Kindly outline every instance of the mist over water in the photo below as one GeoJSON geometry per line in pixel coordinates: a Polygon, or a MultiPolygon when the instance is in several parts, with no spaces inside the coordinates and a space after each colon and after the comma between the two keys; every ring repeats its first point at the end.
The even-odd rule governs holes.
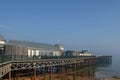
{"type": "Polygon", "coordinates": [[[120,77],[120,54],[114,54],[116,53],[112,54],[112,64],[106,66],[102,66],[98,68],[97,67],[96,73],[96,77],[101,78],[110,77],[114,77],[115,76],[120,77]]]}
{"type": "Polygon", "coordinates": [[[115,55],[117,54],[111,56],[113,56],[113,61],[112,65],[114,66],[115,65],[119,65],[120,67],[120,54],[115,55]]]}

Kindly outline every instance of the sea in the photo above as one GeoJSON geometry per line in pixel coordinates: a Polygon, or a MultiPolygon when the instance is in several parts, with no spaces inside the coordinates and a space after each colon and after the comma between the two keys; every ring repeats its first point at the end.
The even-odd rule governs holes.
{"type": "Polygon", "coordinates": [[[118,54],[114,54],[116,55],[112,55],[112,64],[106,65],[101,66],[97,68],[95,72],[95,76],[96,78],[100,78],[113,77],[119,77],[120,79],[120,55],[118,54]]]}

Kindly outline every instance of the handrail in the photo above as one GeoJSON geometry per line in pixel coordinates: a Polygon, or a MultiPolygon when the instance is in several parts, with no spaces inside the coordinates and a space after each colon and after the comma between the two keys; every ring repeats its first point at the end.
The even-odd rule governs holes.
{"type": "Polygon", "coordinates": [[[80,59],[85,58],[83,59],[88,58],[93,58],[96,56],[34,56],[30,57],[26,55],[0,55],[0,64],[3,63],[9,62],[12,61],[25,61],[36,60],[40,60],[47,59],[45,60],[52,59],[65,59],[72,58],[76,59],[77,58],[82,58],[80,59]]]}

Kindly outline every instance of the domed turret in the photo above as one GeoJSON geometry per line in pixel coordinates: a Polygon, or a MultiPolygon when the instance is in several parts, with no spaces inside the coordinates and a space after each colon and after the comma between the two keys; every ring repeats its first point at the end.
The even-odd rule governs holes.
{"type": "Polygon", "coordinates": [[[5,39],[1,34],[0,37],[0,55],[3,54],[4,54],[4,49],[5,39]]]}
{"type": "Polygon", "coordinates": [[[60,44],[58,44],[54,45],[62,51],[64,51],[64,47],[60,44]]]}
{"type": "Polygon", "coordinates": [[[5,44],[5,39],[1,34],[0,37],[0,44],[5,44]]]}

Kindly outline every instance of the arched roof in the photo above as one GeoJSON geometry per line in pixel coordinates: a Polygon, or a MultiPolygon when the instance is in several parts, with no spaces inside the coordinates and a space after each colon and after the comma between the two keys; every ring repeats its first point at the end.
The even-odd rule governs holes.
{"type": "Polygon", "coordinates": [[[0,33],[0,41],[5,41],[5,39],[0,33]]]}
{"type": "Polygon", "coordinates": [[[59,48],[59,49],[63,51],[64,49],[64,47],[60,44],[56,44],[55,46],[59,48]]]}

